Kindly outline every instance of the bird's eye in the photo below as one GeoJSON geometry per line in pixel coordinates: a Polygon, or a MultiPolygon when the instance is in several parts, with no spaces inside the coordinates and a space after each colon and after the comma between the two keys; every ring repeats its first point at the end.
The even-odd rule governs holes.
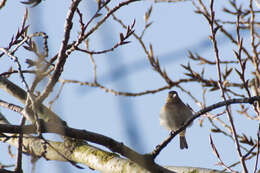
{"type": "Polygon", "coordinates": [[[177,92],[171,91],[173,92],[169,92],[169,96],[172,98],[174,98],[178,97],[177,94],[177,92]]]}

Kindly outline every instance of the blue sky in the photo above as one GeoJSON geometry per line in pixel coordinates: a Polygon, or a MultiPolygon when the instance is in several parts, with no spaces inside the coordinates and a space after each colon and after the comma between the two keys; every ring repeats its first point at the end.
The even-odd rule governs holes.
{"type": "MultiPolygon", "coordinates": [[[[151,152],[158,144],[168,136],[168,132],[159,125],[159,111],[164,103],[168,90],[156,94],[152,94],[136,97],[115,96],[110,93],[106,93],[99,89],[73,84],[66,84],[58,101],[54,105],[52,110],[66,120],[69,126],[81,129],[85,129],[111,137],[135,149],[141,153],[151,152]]],[[[188,49],[214,60],[212,48],[208,39],[209,27],[205,19],[200,15],[194,13],[195,9],[190,2],[170,3],[160,3],[154,4],[150,1],[142,1],[123,7],[116,15],[130,25],[135,18],[135,33],[140,34],[144,25],[144,12],[153,4],[153,11],[150,19],[153,23],[144,36],[144,41],[147,47],[151,42],[155,54],[159,59],[162,66],[173,80],[177,80],[183,76],[184,70],[180,65],[191,61],[188,57],[188,49]]],[[[94,56],[97,66],[97,78],[100,83],[106,86],[120,91],[133,92],[155,89],[166,84],[149,64],[141,47],[133,37],[129,39],[131,43],[123,46],[107,54],[94,56]]],[[[178,137],[174,139],[162,152],[156,159],[157,163],[164,165],[189,166],[222,169],[216,165],[217,159],[213,154],[209,143],[210,125],[206,120],[201,128],[196,120],[192,127],[187,130],[187,139],[189,146],[189,150],[180,150],[178,137]]],[[[58,52],[63,34],[63,29],[65,17],[69,6],[69,2],[45,0],[35,8],[29,8],[29,19],[27,23],[30,27],[29,33],[40,31],[46,32],[49,37],[48,41],[50,58],[58,52]]],[[[0,12],[0,20],[3,24],[0,30],[0,47],[5,47],[16,32],[21,23],[26,6],[16,1],[8,1],[6,5],[0,12]]],[[[61,79],[75,79],[83,81],[93,81],[93,67],[87,54],[72,53],[65,66],[61,79]]],[[[110,19],[90,38],[90,48],[100,50],[110,47],[119,40],[119,32],[126,32],[117,23],[110,19]]],[[[222,156],[224,162],[231,163],[238,158],[232,141],[220,135],[213,134],[213,139],[222,156]]],[[[71,170],[71,172],[94,172],[86,167],[84,170],[79,170],[66,163],[51,161],[40,160],[37,164],[36,172],[46,172],[47,168],[56,172],[61,172],[71,170]]],[[[233,56],[232,51],[232,45],[219,34],[219,42],[220,54],[223,59],[228,59],[233,56]]],[[[94,1],[82,1],[80,7],[85,19],[89,18],[96,8],[94,1]]],[[[197,83],[182,86],[190,91],[201,100],[202,89],[197,83]]],[[[183,102],[188,103],[195,111],[199,110],[198,106],[184,93],[174,87],[173,89],[178,91],[183,102]]],[[[219,91],[214,91],[207,99],[207,105],[212,104],[222,100],[219,91]]],[[[19,123],[18,115],[1,108],[2,113],[8,113],[8,119],[14,122],[19,123]]],[[[0,59],[1,72],[7,70],[9,66],[2,66],[7,63],[16,66],[6,57],[0,59]]],[[[29,54],[19,50],[18,55],[22,63],[27,58],[36,58],[29,54]]],[[[215,65],[207,68],[206,76],[216,78],[215,65]]],[[[78,25],[74,24],[70,41],[75,40],[79,30],[78,25]]],[[[24,166],[25,172],[31,169],[29,158],[25,157],[24,166]]],[[[11,102],[18,103],[1,91],[0,96],[11,102]]],[[[190,62],[194,69],[200,71],[203,66],[190,62]]],[[[11,157],[3,154],[0,158],[0,163],[5,163],[6,159],[11,157]]],[[[247,130],[253,135],[256,127],[250,126],[247,130]]],[[[254,124],[254,122],[245,122],[240,128],[248,127],[248,123],[254,124]]],[[[222,8],[224,4],[216,4],[216,11],[222,8]]],[[[250,34],[245,31],[242,35],[246,40],[250,34]]],[[[43,81],[38,90],[45,85],[47,81],[43,81]]],[[[26,80],[31,81],[31,76],[26,75],[26,80]]],[[[237,121],[243,121],[244,117],[239,117],[237,121]]],[[[11,79],[19,81],[19,78],[12,77],[11,79]]],[[[224,13],[217,13],[218,18],[224,13]]],[[[235,31],[230,26],[229,31],[235,31]]],[[[9,163],[15,162],[11,158],[9,163]]],[[[5,144],[0,144],[3,149],[5,144]]],[[[222,16],[229,19],[230,16],[222,16]]],[[[78,23],[77,17],[74,23],[78,23]]],[[[59,85],[55,89],[56,93],[59,85]]],[[[51,95],[51,99],[56,95],[51,95]]]]}

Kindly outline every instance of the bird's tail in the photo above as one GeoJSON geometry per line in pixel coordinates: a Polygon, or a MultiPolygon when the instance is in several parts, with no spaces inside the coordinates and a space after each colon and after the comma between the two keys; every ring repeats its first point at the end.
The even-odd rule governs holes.
{"type": "Polygon", "coordinates": [[[185,137],[185,130],[184,133],[182,131],[179,135],[180,141],[180,149],[184,149],[184,148],[188,149],[188,145],[185,137]]]}

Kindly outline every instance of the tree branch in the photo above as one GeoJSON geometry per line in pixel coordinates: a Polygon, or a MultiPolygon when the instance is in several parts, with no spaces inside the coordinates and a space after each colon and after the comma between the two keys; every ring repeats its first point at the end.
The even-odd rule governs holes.
{"type": "MultiPolygon", "coordinates": [[[[145,155],[141,155],[137,153],[122,143],[118,142],[113,139],[97,133],[92,132],[85,130],[80,130],[68,127],[64,125],[60,126],[52,122],[46,123],[41,122],[41,126],[42,133],[55,133],[72,138],[81,139],[98,144],[106,147],[112,151],[120,154],[139,164],[143,167],[149,170],[161,170],[161,167],[154,163],[153,161],[158,155],[164,147],[166,147],[171,140],[178,134],[183,130],[197,118],[201,115],[218,108],[224,106],[234,104],[242,103],[246,103],[253,104],[254,101],[260,100],[260,96],[257,96],[249,98],[232,99],[225,101],[220,102],[207,107],[195,113],[191,119],[182,127],[174,132],[172,132],[168,138],[163,143],[156,147],[156,148],[151,154],[145,155]]],[[[2,124],[0,127],[0,132],[5,133],[19,133],[21,130],[25,134],[36,133],[36,128],[32,125],[27,125],[22,128],[19,126],[2,124]]]]}
{"type": "Polygon", "coordinates": [[[67,48],[69,39],[70,37],[70,32],[72,28],[72,20],[76,10],[81,0],[73,0],[71,4],[70,9],[68,12],[65,24],[65,30],[63,40],[57,57],[58,61],[55,66],[55,68],[52,76],[48,82],[46,87],[45,88],[42,93],[37,100],[38,100],[40,104],[50,93],[58,80],[60,76],[63,71],[63,68],[65,64],[66,60],[68,56],[66,53],[67,48]]]}

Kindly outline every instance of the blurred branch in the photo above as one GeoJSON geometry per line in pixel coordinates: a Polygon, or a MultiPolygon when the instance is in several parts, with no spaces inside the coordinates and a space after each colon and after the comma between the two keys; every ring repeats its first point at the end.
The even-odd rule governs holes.
{"type": "Polygon", "coordinates": [[[0,3],[0,9],[2,9],[5,5],[7,0],[2,0],[0,3]]]}

